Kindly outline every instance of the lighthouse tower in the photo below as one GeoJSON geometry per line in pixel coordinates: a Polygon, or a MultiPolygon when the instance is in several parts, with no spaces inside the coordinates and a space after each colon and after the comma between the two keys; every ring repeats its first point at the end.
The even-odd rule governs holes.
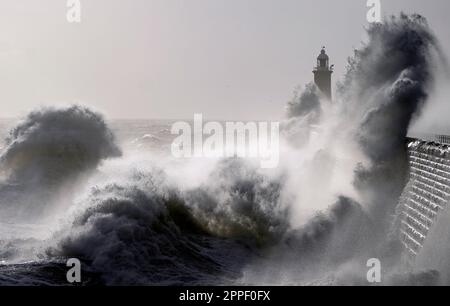
{"type": "Polygon", "coordinates": [[[317,86],[326,97],[330,100],[332,99],[331,81],[331,77],[333,72],[333,64],[330,68],[329,62],[329,58],[325,51],[325,47],[323,47],[320,54],[317,59],[317,66],[313,69],[314,77],[314,81],[317,86]]]}

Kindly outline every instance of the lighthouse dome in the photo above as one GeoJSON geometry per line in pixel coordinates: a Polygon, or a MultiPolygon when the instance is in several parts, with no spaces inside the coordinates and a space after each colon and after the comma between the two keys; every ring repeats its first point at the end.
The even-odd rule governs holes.
{"type": "Polygon", "coordinates": [[[320,55],[318,56],[318,60],[328,60],[329,58],[325,51],[325,49],[322,49],[320,55]]]}

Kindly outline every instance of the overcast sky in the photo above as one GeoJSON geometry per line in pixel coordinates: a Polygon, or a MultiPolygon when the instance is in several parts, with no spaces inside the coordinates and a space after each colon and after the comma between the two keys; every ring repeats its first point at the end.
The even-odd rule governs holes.
{"type": "MultiPolygon", "coordinates": [[[[334,81],[342,75],[347,58],[362,40],[366,22],[366,0],[163,0],[82,0],[82,23],[72,25],[66,21],[66,0],[1,0],[0,5],[0,117],[14,117],[23,115],[39,105],[56,105],[76,102],[91,106],[101,111],[110,118],[192,118],[194,112],[203,113],[205,117],[217,119],[277,119],[283,116],[285,103],[289,100],[295,87],[313,79],[311,71],[321,47],[325,45],[336,70],[334,81]]],[[[450,0],[384,0],[382,4],[383,13],[418,12],[426,16],[440,39],[446,54],[450,52],[450,0]]]]}

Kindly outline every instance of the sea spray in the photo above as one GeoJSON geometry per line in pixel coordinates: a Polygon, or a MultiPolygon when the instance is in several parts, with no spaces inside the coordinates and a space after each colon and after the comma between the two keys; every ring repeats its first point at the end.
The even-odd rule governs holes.
{"type": "Polygon", "coordinates": [[[6,140],[6,146],[0,156],[0,167],[4,181],[0,185],[0,209],[3,215],[9,219],[22,218],[33,218],[35,223],[39,217],[47,217],[51,206],[60,205],[61,198],[68,200],[70,196],[70,190],[75,189],[82,179],[86,179],[86,175],[95,170],[104,159],[121,156],[120,149],[116,146],[114,136],[103,119],[101,115],[81,106],[73,106],[64,108],[43,108],[32,112],[10,132],[9,136],[6,140]],[[58,203],[53,202],[57,199],[58,203]]]}
{"type": "Polygon", "coordinates": [[[281,205],[279,198],[280,184],[259,174],[256,169],[236,159],[225,159],[210,174],[209,184],[186,190],[181,190],[171,183],[164,170],[155,167],[147,171],[131,169],[121,179],[106,183],[95,188],[77,204],[81,209],[66,226],[56,233],[45,253],[50,257],[77,257],[94,271],[100,274],[103,282],[109,284],[183,284],[182,280],[202,284],[217,284],[229,277],[237,278],[243,265],[255,256],[256,249],[273,244],[287,229],[286,208],[281,205]]]}
{"type": "MultiPolygon", "coordinates": [[[[388,271],[397,272],[397,243],[388,240],[387,229],[404,181],[405,171],[404,139],[412,118],[418,114],[429,93],[433,78],[432,60],[436,42],[423,17],[402,15],[370,26],[368,30],[368,41],[350,60],[347,74],[339,87],[335,101],[326,103],[314,94],[301,95],[290,108],[290,118],[284,126],[286,138],[277,174],[258,171],[240,159],[224,159],[211,168],[201,183],[195,184],[196,174],[184,176],[182,171],[170,171],[167,163],[148,171],[141,170],[139,165],[129,166],[128,175],[113,178],[107,182],[98,182],[75,203],[75,212],[53,236],[44,243],[45,251],[41,254],[47,261],[76,257],[105,284],[227,284],[231,283],[264,284],[367,284],[365,264],[369,258],[377,257],[388,271]],[[293,145],[289,141],[299,139],[294,135],[305,135],[293,145]],[[188,188],[174,182],[189,181],[188,188]],[[313,99],[311,104],[304,100],[313,99]]],[[[422,280],[421,275],[392,276],[388,274],[385,278],[387,284],[405,282],[404,278],[422,280]]],[[[23,161],[29,159],[20,157],[18,162],[4,162],[13,170],[10,177],[20,177],[23,161]]],[[[56,177],[62,180],[80,171],[62,171],[63,175],[56,177]]],[[[82,165],[97,165],[101,158],[92,161],[82,165]]],[[[115,154],[93,154],[104,158],[115,154]]],[[[88,169],[92,167],[78,166],[74,169],[88,169]]],[[[425,278],[434,273],[423,273],[425,278]]],[[[196,172],[207,171],[199,167],[196,172]]],[[[51,180],[44,175],[44,182],[51,180]]]]}
{"type": "MultiPolygon", "coordinates": [[[[319,175],[327,182],[331,176],[339,181],[351,179],[355,194],[351,196],[343,189],[336,194],[336,204],[329,203],[329,207],[320,218],[315,217],[287,236],[273,251],[272,259],[258,263],[247,271],[244,281],[263,280],[270,284],[279,283],[306,283],[321,279],[330,284],[367,284],[365,262],[371,257],[380,257],[384,265],[388,265],[392,271],[396,271],[400,249],[398,241],[390,239],[389,230],[398,200],[405,183],[407,165],[405,151],[407,131],[412,120],[420,114],[421,109],[433,87],[434,59],[440,54],[439,47],[425,19],[418,15],[402,15],[386,19],[384,23],[370,25],[367,32],[368,40],[349,60],[346,76],[338,85],[337,96],[331,105],[326,101],[320,100],[320,108],[317,102],[318,96],[314,94],[314,87],[309,86],[289,107],[290,120],[284,125],[286,136],[299,135],[304,139],[298,151],[310,156],[310,161],[315,161],[315,155],[324,154],[333,166],[319,175]],[[286,245],[296,249],[294,253],[286,252],[286,245]],[[353,167],[341,167],[345,162],[353,167]],[[338,219],[333,211],[340,211],[338,219]],[[321,110],[319,120],[316,114],[321,110]]],[[[310,185],[314,197],[297,196],[296,206],[314,205],[322,207],[316,194],[326,194],[334,191],[326,185],[310,185]]],[[[312,175],[307,172],[302,182],[307,182],[312,175]]],[[[296,186],[301,191],[303,186],[296,186]]]]}

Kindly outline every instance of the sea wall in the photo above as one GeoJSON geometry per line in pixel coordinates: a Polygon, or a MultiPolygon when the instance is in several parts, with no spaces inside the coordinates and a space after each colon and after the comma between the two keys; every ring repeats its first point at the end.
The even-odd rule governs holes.
{"type": "Polygon", "coordinates": [[[443,235],[442,239],[447,239],[450,235],[450,231],[447,232],[441,228],[450,222],[448,217],[447,206],[450,195],[450,145],[443,142],[437,142],[442,138],[437,138],[436,141],[413,139],[408,139],[409,179],[400,199],[397,211],[400,238],[405,250],[404,260],[409,266],[414,267],[423,266],[424,260],[424,254],[436,251],[436,244],[439,244],[440,239],[435,235],[443,235]],[[431,239],[435,242],[430,243],[431,239]]]}

